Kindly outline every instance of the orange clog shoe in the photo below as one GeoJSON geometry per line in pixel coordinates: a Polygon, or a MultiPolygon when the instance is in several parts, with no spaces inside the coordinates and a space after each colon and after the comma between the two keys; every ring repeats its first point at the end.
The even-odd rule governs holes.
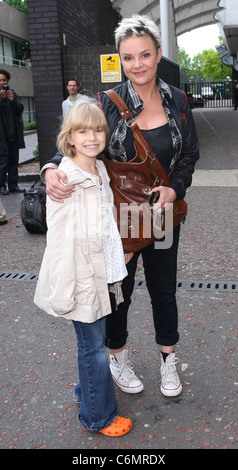
{"type": "Polygon", "coordinates": [[[128,433],[132,428],[132,422],[130,419],[124,418],[118,416],[115,419],[109,426],[99,432],[103,434],[110,437],[119,437],[124,435],[128,433]]]}

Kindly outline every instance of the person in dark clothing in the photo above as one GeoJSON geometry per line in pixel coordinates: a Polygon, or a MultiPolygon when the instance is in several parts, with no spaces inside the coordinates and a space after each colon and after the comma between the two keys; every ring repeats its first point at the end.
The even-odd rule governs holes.
{"type": "MultiPolygon", "coordinates": [[[[157,25],[151,19],[145,16],[134,15],[130,18],[124,18],[115,32],[116,46],[119,52],[124,72],[128,80],[114,88],[125,102],[148,142],[156,153],[170,179],[169,187],[159,186],[152,191],[159,191],[160,197],[153,207],[155,211],[160,207],[164,208],[166,204],[185,197],[186,189],[191,185],[195,164],[199,157],[199,146],[194,122],[190,106],[185,93],[181,90],[165,83],[157,75],[157,67],[162,55],[160,36],[157,25]]],[[[179,395],[183,388],[176,369],[175,347],[179,339],[178,326],[178,315],[176,299],[177,254],[179,241],[180,225],[173,230],[173,242],[171,248],[158,247],[153,244],[136,253],[127,264],[128,276],[123,280],[122,287],[124,299],[116,312],[112,312],[107,321],[107,346],[110,350],[110,367],[115,382],[121,390],[127,393],[137,393],[143,390],[143,383],[135,374],[128,359],[128,351],[125,347],[128,334],[127,329],[127,317],[132,295],[138,257],[142,256],[147,287],[151,300],[155,332],[155,339],[161,350],[161,365],[160,369],[161,381],[160,389],[163,395],[170,397],[179,395]]],[[[127,161],[134,157],[135,153],[132,131],[126,125],[117,108],[107,95],[99,93],[101,106],[106,116],[110,131],[110,139],[107,150],[106,156],[112,160],[127,161]]],[[[67,182],[64,174],[56,169],[59,162],[59,156],[45,165],[45,177],[48,195],[55,201],[62,201],[61,198],[70,197],[70,192],[74,189],[61,184],[67,182]]]]}
{"type": "Polygon", "coordinates": [[[18,186],[18,175],[19,153],[19,148],[25,148],[23,133],[22,113],[24,108],[19,98],[13,90],[9,88],[8,83],[10,79],[10,75],[8,71],[0,69],[0,195],[6,195],[10,192],[21,192],[25,191],[18,186]],[[8,188],[7,190],[6,183],[8,178],[8,188]]]}

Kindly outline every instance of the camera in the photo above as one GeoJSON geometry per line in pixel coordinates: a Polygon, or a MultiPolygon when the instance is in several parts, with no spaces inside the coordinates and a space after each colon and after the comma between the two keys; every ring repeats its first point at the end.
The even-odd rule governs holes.
{"type": "Polygon", "coordinates": [[[9,90],[9,85],[6,83],[5,82],[2,86],[2,90],[6,91],[9,90]]]}

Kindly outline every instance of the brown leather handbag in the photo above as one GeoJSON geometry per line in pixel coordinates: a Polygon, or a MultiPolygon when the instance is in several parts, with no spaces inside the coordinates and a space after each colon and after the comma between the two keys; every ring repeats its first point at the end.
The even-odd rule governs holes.
{"type": "Polygon", "coordinates": [[[166,236],[167,232],[171,232],[179,223],[185,219],[187,212],[187,203],[183,200],[176,200],[173,204],[169,204],[168,213],[167,208],[159,212],[152,210],[148,202],[151,189],[157,186],[169,186],[169,177],[157,159],[156,154],[148,144],[131,113],[119,95],[112,89],[109,90],[104,91],[117,106],[121,116],[125,119],[127,124],[132,130],[134,134],[135,157],[127,162],[120,162],[108,159],[103,156],[103,160],[110,178],[110,183],[114,196],[115,216],[123,244],[124,252],[126,253],[139,251],[157,240],[161,240],[166,236]]]}

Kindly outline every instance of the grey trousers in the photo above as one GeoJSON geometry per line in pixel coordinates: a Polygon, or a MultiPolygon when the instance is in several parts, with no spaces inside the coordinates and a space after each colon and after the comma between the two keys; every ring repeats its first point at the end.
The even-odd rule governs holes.
{"type": "Polygon", "coordinates": [[[6,212],[0,199],[0,221],[2,222],[6,220],[6,212]]]}

